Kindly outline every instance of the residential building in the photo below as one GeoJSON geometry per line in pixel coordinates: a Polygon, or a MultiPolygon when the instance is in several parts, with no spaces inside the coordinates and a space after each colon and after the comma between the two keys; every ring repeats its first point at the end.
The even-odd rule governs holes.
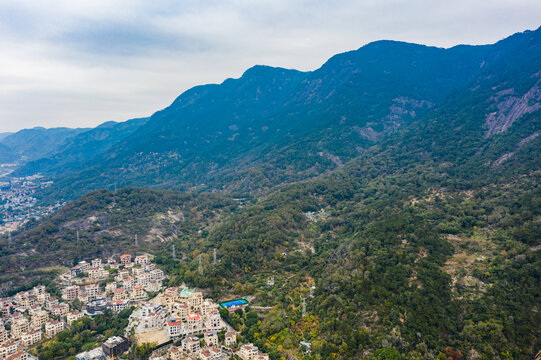
{"type": "Polygon", "coordinates": [[[205,332],[204,337],[205,345],[206,343],[207,347],[217,347],[218,345],[218,338],[217,331],[210,331],[210,330],[205,332]]]}
{"type": "Polygon", "coordinates": [[[78,263],[78,266],[82,272],[86,272],[91,266],[92,265],[83,260],[78,263]]]}
{"type": "Polygon", "coordinates": [[[129,350],[130,344],[128,340],[122,337],[118,336],[114,336],[106,340],[102,345],[102,349],[106,359],[112,359],[122,354],[129,350]]]}
{"type": "Polygon", "coordinates": [[[180,349],[177,347],[173,345],[169,351],[168,354],[168,358],[171,360],[184,360],[184,356],[180,349]]]}
{"type": "Polygon", "coordinates": [[[99,285],[97,284],[87,284],[84,289],[88,296],[88,301],[91,301],[96,299],[98,294],[100,291],[99,285]]]}
{"type": "Polygon", "coordinates": [[[66,316],[69,312],[69,305],[65,303],[59,303],[61,304],[54,305],[51,309],[51,313],[52,315],[61,317],[66,316]]]}
{"type": "Polygon", "coordinates": [[[127,291],[123,288],[118,288],[113,291],[113,301],[126,300],[127,300],[128,296],[128,295],[127,291]]]}
{"type": "Polygon", "coordinates": [[[267,360],[269,359],[268,355],[264,353],[260,353],[258,347],[253,345],[254,344],[246,344],[241,347],[237,353],[237,354],[241,359],[246,360],[267,360]]]}
{"type": "Polygon", "coordinates": [[[22,335],[30,330],[30,325],[28,319],[24,317],[20,317],[12,321],[11,328],[11,338],[14,339],[20,339],[22,335]]]}
{"type": "Polygon", "coordinates": [[[168,334],[171,339],[177,338],[185,334],[185,331],[184,326],[181,320],[179,319],[170,319],[172,320],[168,321],[167,326],[168,334]]]}
{"type": "Polygon", "coordinates": [[[61,294],[62,292],[62,299],[66,300],[67,301],[72,301],[76,299],[78,297],[79,293],[79,287],[75,285],[71,285],[73,286],[68,286],[63,289],[62,288],[61,294]]]}
{"type": "Polygon", "coordinates": [[[59,333],[64,330],[64,322],[58,321],[53,321],[46,324],[45,325],[45,332],[48,337],[53,337],[57,335],[59,333]]]}
{"type": "Polygon", "coordinates": [[[232,347],[237,341],[237,335],[236,331],[233,330],[228,332],[225,335],[224,341],[224,345],[228,347],[232,347]]]}
{"type": "Polygon", "coordinates": [[[121,264],[123,265],[127,265],[131,264],[131,255],[127,254],[124,254],[120,256],[121,264]]]}
{"type": "Polygon", "coordinates": [[[41,329],[42,325],[46,323],[49,319],[49,317],[48,313],[44,310],[39,310],[32,315],[31,320],[31,327],[34,329],[41,329]]]}
{"type": "Polygon", "coordinates": [[[220,360],[222,356],[221,350],[216,348],[209,348],[211,349],[206,349],[200,352],[199,356],[201,360],[220,360]]]}
{"type": "Polygon", "coordinates": [[[29,355],[28,354],[26,351],[19,351],[15,353],[10,355],[5,359],[7,360],[27,360],[29,359],[29,355]]]}
{"type": "Polygon", "coordinates": [[[71,326],[73,322],[74,322],[84,317],[84,315],[82,312],[76,311],[75,312],[69,313],[67,316],[67,322],[68,326],[71,326]]]}
{"type": "Polygon", "coordinates": [[[90,265],[94,268],[100,268],[104,267],[102,265],[102,260],[98,258],[92,260],[92,265],[90,265]]]}
{"type": "Polygon", "coordinates": [[[147,294],[141,285],[134,285],[131,291],[131,299],[134,300],[144,300],[147,296],[147,294]]]}
{"type": "Polygon", "coordinates": [[[2,322],[0,320],[0,344],[2,344],[7,341],[9,337],[9,333],[8,332],[5,328],[2,322]]]}
{"type": "Polygon", "coordinates": [[[16,342],[8,342],[10,343],[5,343],[1,345],[0,346],[0,359],[4,359],[8,357],[9,355],[14,354],[18,351],[18,346],[16,342]]]}
{"type": "Polygon", "coordinates": [[[141,255],[136,257],[134,262],[135,262],[136,265],[143,265],[148,263],[148,256],[146,255],[141,255]]]}
{"type": "Polygon", "coordinates": [[[112,302],[112,310],[118,312],[119,312],[127,308],[129,304],[128,301],[124,300],[116,300],[112,302]]]}
{"type": "Polygon", "coordinates": [[[26,333],[21,336],[21,342],[25,347],[29,347],[35,344],[41,340],[42,336],[41,330],[33,330],[26,333]]]}
{"type": "Polygon", "coordinates": [[[183,351],[189,354],[195,354],[199,353],[200,349],[200,342],[199,338],[195,337],[188,337],[186,338],[181,341],[183,351]]]}
{"type": "Polygon", "coordinates": [[[104,356],[103,351],[101,347],[88,351],[76,355],[76,360],[103,360],[104,356]]]}

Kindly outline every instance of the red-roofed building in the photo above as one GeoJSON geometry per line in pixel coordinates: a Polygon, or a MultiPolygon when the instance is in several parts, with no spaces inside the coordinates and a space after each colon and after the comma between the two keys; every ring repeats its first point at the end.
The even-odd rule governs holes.
{"type": "Polygon", "coordinates": [[[124,265],[129,265],[131,262],[131,255],[127,254],[124,254],[120,256],[121,264],[124,265]]]}
{"type": "Polygon", "coordinates": [[[185,334],[185,329],[183,323],[180,319],[172,319],[167,323],[168,333],[170,338],[173,339],[181,336],[185,334]]]}

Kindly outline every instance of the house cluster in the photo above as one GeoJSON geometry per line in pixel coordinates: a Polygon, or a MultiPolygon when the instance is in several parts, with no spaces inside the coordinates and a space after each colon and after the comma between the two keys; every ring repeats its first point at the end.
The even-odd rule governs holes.
{"type": "Polygon", "coordinates": [[[243,345],[234,353],[231,348],[237,341],[237,334],[234,330],[226,333],[221,348],[218,339],[217,332],[215,332],[205,333],[203,340],[198,337],[187,337],[181,341],[180,345],[170,347],[167,352],[156,352],[149,358],[152,360],[193,360],[197,359],[204,360],[220,360],[226,358],[231,358],[234,354],[244,360],[269,360],[268,354],[260,352],[258,348],[252,344],[247,344],[243,345]]]}
{"type": "Polygon", "coordinates": [[[132,261],[131,255],[122,255],[118,262],[110,258],[105,266],[99,258],[89,262],[83,261],[58,278],[62,287],[60,299],[52,297],[42,285],[27,291],[20,292],[9,298],[0,299],[2,319],[0,323],[0,360],[26,360],[35,359],[27,350],[45,338],[51,339],[86,315],[92,316],[110,308],[118,312],[129,306],[136,306],[135,310],[131,313],[124,337],[115,336],[106,340],[101,346],[77,355],[76,360],[96,360],[116,358],[128,350],[131,340],[141,343],[157,335],[162,340],[150,359],[157,360],[185,360],[190,359],[213,360],[228,358],[235,355],[244,360],[268,360],[268,355],[260,352],[253,344],[242,345],[237,350],[237,332],[228,328],[219,313],[219,305],[204,297],[202,293],[186,287],[161,289],[164,274],[151,263],[147,255],[136,256],[132,261]],[[77,299],[84,304],[84,312],[73,310],[77,299]],[[149,300],[150,292],[158,294],[149,300]]]}
{"type": "Polygon", "coordinates": [[[70,306],[52,297],[46,290],[44,286],[39,285],[28,291],[20,292],[9,298],[0,299],[0,304],[2,312],[2,320],[0,324],[0,359],[27,359],[34,358],[25,351],[38,342],[44,337],[53,338],[74,321],[84,316],[79,312],[70,312],[70,306]],[[10,331],[6,330],[9,324],[10,331]]]}
{"type": "Polygon", "coordinates": [[[136,256],[133,262],[130,254],[120,255],[119,262],[113,257],[108,259],[107,264],[103,264],[101,259],[95,259],[90,262],[84,261],[79,262],[77,266],[72,267],[69,272],[62,274],[59,279],[64,286],[62,290],[62,298],[69,302],[79,299],[85,306],[85,313],[90,316],[101,313],[108,307],[116,311],[122,311],[131,305],[135,305],[147,298],[149,293],[159,292],[162,287],[162,282],[165,277],[162,270],[155,268],[154,264],[149,261],[148,255],[136,256]]]}
{"type": "Polygon", "coordinates": [[[218,310],[218,306],[209,299],[204,299],[201,292],[194,291],[188,288],[179,288],[173,287],[167,289],[159,294],[150,302],[143,303],[130,317],[130,324],[128,328],[138,334],[165,329],[169,339],[175,339],[186,336],[200,335],[204,334],[208,331],[218,331],[224,328],[225,325],[220,316],[218,310]]]}

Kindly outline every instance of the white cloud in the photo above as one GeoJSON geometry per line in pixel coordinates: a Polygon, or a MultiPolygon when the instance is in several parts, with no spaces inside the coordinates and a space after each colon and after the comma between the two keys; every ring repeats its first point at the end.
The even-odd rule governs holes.
{"type": "Polygon", "coordinates": [[[275,0],[187,1],[99,0],[87,1],[65,0],[20,0],[16,2],[0,0],[0,111],[0,132],[35,126],[93,126],[108,120],[122,121],[133,117],[146,116],[166,106],[183,91],[194,85],[222,81],[226,78],[240,76],[245,69],[255,64],[263,64],[308,70],[316,69],[332,54],[357,48],[371,41],[382,39],[393,39],[446,47],[462,43],[476,44],[491,43],[515,32],[538,27],[541,16],[541,2],[530,0],[457,1],[445,2],[427,0],[309,1],[275,0]]]}

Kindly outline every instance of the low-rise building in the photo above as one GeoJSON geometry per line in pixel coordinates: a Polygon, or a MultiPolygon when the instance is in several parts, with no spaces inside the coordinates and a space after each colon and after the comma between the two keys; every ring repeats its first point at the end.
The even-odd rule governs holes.
{"type": "Polygon", "coordinates": [[[208,347],[217,347],[218,345],[218,336],[217,331],[206,331],[204,335],[204,339],[205,343],[208,347]]]}
{"type": "Polygon", "coordinates": [[[113,296],[112,300],[115,301],[123,300],[127,300],[129,295],[127,291],[123,288],[118,288],[113,291],[113,296]]]}
{"type": "Polygon", "coordinates": [[[143,265],[148,263],[148,256],[146,255],[141,255],[136,257],[135,256],[135,261],[134,261],[136,265],[143,265]]]}
{"type": "Polygon", "coordinates": [[[195,337],[188,337],[184,339],[181,341],[183,351],[189,354],[198,354],[200,350],[200,342],[199,338],[195,337]]]}
{"type": "Polygon", "coordinates": [[[120,256],[121,264],[123,265],[127,265],[131,264],[131,255],[127,254],[124,254],[120,256]]]}
{"type": "Polygon", "coordinates": [[[48,337],[53,337],[57,335],[59,333],[64,330],[64,322],[58,321],[53,321],[46,324],[45,325],[45,332],[48,337]]]}
{"type": "Polygon", "coordinates": [[[200,352],[199,356],[201,360],[220,360],[222,356],[222,353],[220,349],[216,348],[209,348],[211,349],[206,349],[200,352]]]}
{"type": "Polygon", "coordinates": [[[98,258],[94,259],[93,258],[91,266],[94,268],[99,268],[103,267],[102,264],[102,260],[98,258]]]}
{"type": "Polygon", "coordinates": [[[118,336],[114,336],[106,340],[102,345],[103,353],[107,359],[113,359],[129,350],[130,344],[128,340],[122,337],[118,336]]]}
{"type": "Polygon", "coordinates": [[[69,313],[67,316],[67,324],[70,326],[76,321],[84,317],[84,315],[82,312],[76,311],[75,312],[69,313]]]}
{"type": "Polygon", "coordinates": [[[5,328],[2,322],[0,320],[0,344],[2,344],[7,341],[9,337],[9,333],[8,332],[5,328]]]}
{"type": "Polygon", "coordinates": [[[51,313],[52,315],[61,317],[66,316],[69,312],[69,305],[65,303],[59,303],[61,304],[54,305],[51,309],[51,313]]]}
{"type": "Polygon", "coordinates": [[[269,358],[267,354],[259,352],[259,351],[258,347],[250,343],[250,344],[243,345],[238,351],[237,354],[241,359],[246,360],[268,360],[269,358]]]}
{"type": "Polygon", "coordinates": [[[5,359],[7,360],[27,360],[29,359],[29,355],[28,354],[26,351],[19,351],[15,353],[10,355],[5,359]]]}
{"type": "Polygon", "coordinates": [[[129,303],[125,300],[116,300],[112,302],[112,310],[116,312],[119,312],[128,308],[129,303]]]}
{"type": "Polygon", "coordinates": [[[232,347],[237,341],[237,335],[236,331],[233,330],[228,332],[225,335],[224,341],[224,345],[228,347],[232,347]]]}
{"type": "Polygon", "coordinates": [[[179,319],[170,319],[172,320],[168,321],[167,326],[168,334],[171,339],[177,338],[185,334],[185,331],[184,326],[181,320],[179,319]]]}
{"type": "Polygon", "coordinates": [[[88,297],[87,296],[89,302],[96,299],[99,292],[100,292],[99,285],[97,284],[89,284],[85,286],[85,292],[87,293],[88,297]]]}
{"type": "Polygon", "coordinates": [[[11,338],[14,339],[20,339],[23,334],[28,332],[30,329],[30,324],[27,318],[23,317],[16,318],[18,319],[12,321],[11,328],[11,338]]]}
{"type": "Polygon", "coordinates": [[[25,347],[29,347],[35,344],[41,340],[42,336],[41,330],[33,330],[26,333],[21,336],[21,342],[25,347]]]}
{"type": "Polygon", "coordinates": [[[132,289],[130,295],[131,295],[131,299],[136,301],[143,300],[147,297],[147,294],[141,285],[134,285],[132,289]]]}
{"type": "Polygon", "coordinates": [[[76,299],[78,297],[79,293],[79,287],[75,285],[65,287],[61,292],[62,294],[62,299],[68,301],[72,301],[76,299]]]}
{"type": "Polygon", "coordinates": [[[18,348],[18,346],[16,342],[8,342],[1,345],[0,346],[0,359],[4,359],[8,357],[8,356],[17,352],[18,348]]]}
{"type": "Polygon", "coordinates": [[[81,353],[76,355],[76,360],[103,360],[104,356],[103,351],[101,347],[99,347],[86,352],[81,353]]]}
{"type": "Polygon", "coordinates": [[[169,351],[168,354],[168,358],[171,360],[182,360],[184,359],[184,355],[183,354],[179,348],[173,345],[169,351]]]}

